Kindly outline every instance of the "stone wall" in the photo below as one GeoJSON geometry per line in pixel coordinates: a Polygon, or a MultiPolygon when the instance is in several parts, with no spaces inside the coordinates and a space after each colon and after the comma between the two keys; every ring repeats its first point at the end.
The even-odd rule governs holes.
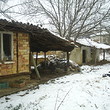
{"type": "Polygon", "coordinates": [[[17,33],[19,34],[13,33],[13,59],[12,61],[8,61],[0,62],[0,76],[8,75],[13,74],[21,73],[25,72],[29,72],[29,35],[25,33],[17,33]],[[17,47],[17,43],[18,45],[18,50],[17,47]],[[18,39],[17,37],[18,35],[18,39]],[[18,61],[16,60],[18,59],[18,61]],[[17,68],[18,66],[18,70],[17,68]],[[17,57],[18,55],[18,58],[17,57]]]}

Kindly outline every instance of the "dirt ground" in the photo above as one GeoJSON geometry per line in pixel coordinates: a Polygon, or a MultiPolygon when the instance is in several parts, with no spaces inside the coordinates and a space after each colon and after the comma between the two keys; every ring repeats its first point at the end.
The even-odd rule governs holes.
{"type": "Polygon", "coordinates": [[[32,78],[30,80],[26,81],[26,83],[24,87],[12,87],[1,89],[0,90],[0,97],[6,96],[11,94],[16,93],[20,91],[25,91],[23,90],[31,89],[35,87],[38,87],[39,84],[43,84],[50,80],[51,79],[57,78],[65,75],[70,74],[70,72],[64,72],[59,74],[57,73],[51,73],[51,74],[47,72],[44,72],[47,74],[42,73],[44,74],[39,74],[41,75],[41,79],[38,79],[35,73],[34,72],[32,76],[29,76],[32,78]]]}

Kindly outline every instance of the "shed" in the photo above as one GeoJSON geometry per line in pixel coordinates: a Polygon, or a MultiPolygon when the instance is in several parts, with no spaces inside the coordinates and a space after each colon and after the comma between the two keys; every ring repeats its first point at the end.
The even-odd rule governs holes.
{"type": "Polygon", "coordinates": [[[106,50],[110,50],[110,46],[108,45],[96,42],[88,38],[84,38],[82,39],[77,39],[76,43],[78,46],[79,47],[75,47],[73,51],[71,51],[70,58],[70,60],[72,60],[76,62],[76,63],[80,65],[89,63],[93,63],[94,64],[99,61],[100,51],[103,51],[103,59],[105,59],[105,52],[106,50]]]}

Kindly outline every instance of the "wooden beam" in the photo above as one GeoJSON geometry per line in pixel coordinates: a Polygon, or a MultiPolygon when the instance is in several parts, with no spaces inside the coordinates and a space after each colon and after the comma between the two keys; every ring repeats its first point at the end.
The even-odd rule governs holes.
{"type": "Polygon", "coordinates": [[[44,56],[45,68],[46,70],[46,52],[44,52],[44,56]]]}
{"type": "Polygon", "coordinates": [[[19,70],[18,68],[19,68],[18,64],[19,63],[18,59],[19,61],[18,56],[18,49],[19,51],[18,47],[18,43],[19,45],[18,40],[18,33],[16,33],[16,58],[17,62],[16,65],[17,63],[16,67],[16,71],[18,74],[19,70]]]}
{"type": "Polygon", "coordinates": [[[38,62],[38,52],[36,52],[36,66],[38,62]]]}
{"type": "Polygon", "coordinates": [[[31,35],[29,33],[29,71],[31,74],[31,62],[32,64],[31,59],[31,54],[30,43],[30,39],[31,35]]]}
{"type": "Polygon", "coordinates": [[[31,55],[31,57],[33,65],[34,65],[35,71],[39,79],[41,78],[38,70],[34,59],[33,56],[32,52],[31,55]]]}
{"type": "Polygon", "coordinates": [[[67,52],[67,69],[69,66],[69,52],[67,52]]]}
{"type": "Polygon", "coordinates": [[[103,50],[103,60],[105,60],[105,50],[103,50]]]}
{"type": "Polygon", "coordinates": [[[65,53],[68,54],[66,56],[67,58],[66,59],[67,61],[65,67],[65,71],[68,71],[69,63],[69,52],[65,53]]]}

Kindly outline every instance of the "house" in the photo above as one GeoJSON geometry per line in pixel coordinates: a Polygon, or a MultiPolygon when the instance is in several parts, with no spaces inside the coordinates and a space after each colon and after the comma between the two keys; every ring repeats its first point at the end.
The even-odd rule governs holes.
{"type": "Polygon", "coordinates": [[[10,77],[22,75],[30,75],[31,55],[32,52],[38,52],[43,51],[45,54],[46,56],[46,52],[51,51],[58,51],[56,50],[64,51],[68,53],[69,52],[74,49],[74,44],[57,36],[53,34],[49,31],[48,30],[35,25],[29,24],[24,24],[20,22],[10,21],[12,22],[10,22],[6,20],[0,19],[0,78],[5,77],[10,77]]]}
{"type": "Polygon", "coordinates": [[[105,44],[98,43],[94,41],[90,40],[92,39],[85,38],[81,38],[83,39],[77,39],[76,44],[78,47],[75,47],[73,51],[71,51],[70,56],[70,60],[74,61],[78,64],[80,65],[89,63],[93,63],[94,64],[99,61],[99,57],[101,49],[104,53],[103,52],[104,55],[102,56],[106,57],[104,56],[105,54],[105,50],[110,50],[110,46],[105,44]]]}

